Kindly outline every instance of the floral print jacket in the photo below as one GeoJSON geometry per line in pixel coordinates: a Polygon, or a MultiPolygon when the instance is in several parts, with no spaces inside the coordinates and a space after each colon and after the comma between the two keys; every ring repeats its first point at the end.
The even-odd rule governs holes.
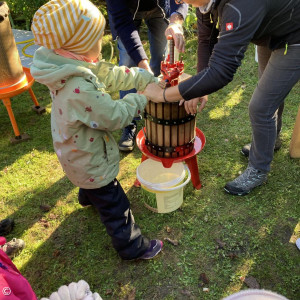
{"type": "Polygon", "coordinates": [[[108,184],[116,177],[119,171],[119,150],[117,144],[112,135],[113,131],[120,129],[130,124],[133,118],[145,109],[147,101],[146,96],[133,93],[129,94],[120,100],[113,100],[109,93],[121,90],[128,90],[134,88],[141,92],[151,82],[158,81],[155,77],[145,70],[138,68],[119,67],[103,61],[96,63],[90,63],[63,57],[56,54],[51,50],[41,47],[35,53],[31,73],[36,81],[48,86],[52,100],[51,121],[51,128],[54,148],[58,158],[66,174],[72,183],[79,187],[89,189],[99,188],[108,184]]]}

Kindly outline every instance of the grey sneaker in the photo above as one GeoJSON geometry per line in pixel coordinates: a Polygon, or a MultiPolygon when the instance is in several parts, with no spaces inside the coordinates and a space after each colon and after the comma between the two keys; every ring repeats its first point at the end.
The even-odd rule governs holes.
{"type": "Polygon", "coordinates": [[[18,254],[25,246],[25,242],[21,239],[13,238],[11,241],[6,243],[0,248],[11,258],[18,254]]]}
{"type": "Polygon", "coordinates": [[[135,142],[135,137],[137,129],[137,126],[135,121],[132,122],[132,123],[124,128],[123,128],[121,137],[118,145],[120,150],[125,152],[129,152],[133,150],[135,142]]]}
{"type": "MultiPolygon", "coordinates": [[[[241,152],[244,156],[249,157],[251,147],[251,143],[247,144],[242,147],[241,152]]],[[[277,136],[274,148],[274,151],[278,151],[281,147],[281,141],[280,136],[277,136]]]]}
{"type": "Polygon", "coordinates": [[[242,174],[232,181],[227,183],[224,188],[226,192],[230,193],[230,194],[242,196],[247,194],[253,189],[256,187],[261,185],[267,181],[267,173],[259,170],[249,166],[247,168],[242,174]]]}

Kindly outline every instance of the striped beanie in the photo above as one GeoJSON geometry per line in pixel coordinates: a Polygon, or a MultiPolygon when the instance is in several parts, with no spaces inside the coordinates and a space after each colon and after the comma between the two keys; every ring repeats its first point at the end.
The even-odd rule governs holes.
{"type": "Polygon", "coordinates": [[[84,54],[93,47],[96,43],[100,39],[105,27],[105,19],[104,17],[97,7],[87,0],[51,0],[37,10],[33,18],[31,29],[35,39],[35,43],[43,46],[49,49],[60,49],[60,48],[80,54],[84,54]]]}

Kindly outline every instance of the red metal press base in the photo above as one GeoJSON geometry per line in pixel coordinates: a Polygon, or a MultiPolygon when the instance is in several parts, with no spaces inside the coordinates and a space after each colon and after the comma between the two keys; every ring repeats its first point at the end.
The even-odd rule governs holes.
{"type": "MultiPolygon", "coordinates": [[[[191,173],[191,180],[193,184],[194,188],[199,189],[201,188],[201,184],[198,167],[196,155],[202,150],[206,142],[205,137],[203,133],[200,129],[196,128],[196,133],[194,145],[194,149],[188,154],[180,157],[174,158],[163,158],[153,155],[147,148],[145,144],[145,138],[143,130],[140,130],[136,137],[137,145],[141,151],[142,155],[141,162],[142,162],[149,158],[161,162],[165,168],[170,168],[173,163],[180,162],[184,161],[188,166],[191,173]]],[[[136,186],[140,186],[140,182],[136,178],[134,185],[136,186]]]]}

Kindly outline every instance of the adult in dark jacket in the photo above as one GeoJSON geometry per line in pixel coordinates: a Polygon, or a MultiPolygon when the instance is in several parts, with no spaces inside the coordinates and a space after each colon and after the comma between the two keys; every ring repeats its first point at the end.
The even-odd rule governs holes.
{"type": "Polygon", "coordinates": [[[145,91],[145,95],[150,97],[153,102],[173,102],[181,99],[188,100],[184,104],[187,111],[194,114],[197,110],[197,105],[201,101],[200,110],[204,107],[207,100],[207,95],[220,89],[231,81],[244,56],[247,47],[251,41],[257,44],[268,42],[268,46],[272,51],[270,58],[254,92],[249,105],[249,113],[253,132],[248,167],[240,176],[225,185],[225,190],[229,193],[237,195],[244,195],[248,193],[254,188],[266,182],[273,155],[276,136],[276,112],[294,85],[299,81],[300,75],[300,0],[186,0],[185,2],[201,9],[202,14],[208,14],[206,23],[212,21],[214,26],[210,29],[212,41],[217,34],[217,42],[214,46],[206,68],[196,75],[174,87],[163,90],[156,85],[150,84],[145,91]]]}
{"type": "MultiPolygon", "coordinates": [[[[167,43],[166,35],[172,35],[174,39],[176,48],[182,53],[184,50],[184,39],[182,25],[188,9],[188,4],[176,4],[174,0],[106,0],[109,19],[113,39],[117,39],[120,59],[119,65],[125,65],[129,67],[137,66],[145,69],[151,72],[157,77],[160,73],[160,64],[164,57],[167,43]],[[147,26],[151,57],[150,62],[146,54],[139,35],[139,31],[143,20],[147,26]]],[[[132,124],[123,129],[123,133],[119,143],[119,149],[127,152],[133,150],[136,130],[136,122],[133,120],[132,124]]],[[[120,99],[130,92],[136,92],[134,90],[120,92],[120,99]]]]}
{"type": "MultiPolygon", "coordinates": [[[[201,71],[208,66],[209,58],[212,53],[213,47],[217,42],[217,35],[219,32],[219,30],[215,30],[212,37],[212,29],[214,25],[210,20],[210,14],[205,13],[203,14],[199,8],[196,9],[197,23],[198,44],[197,53],[197,72],[201,71]]],[[[266,41],[261,41],[256,47],[257,54],[258,68],[258,77],[261,77],[270,58],[272,51],[268,46],[268,39],[264,40],[266,41]]],[[[274,151],[281,149],[281,141],[280,136],[282,125],[282,115],[284,107],[284,103],[282,103],[279,108],[277,112],[277,116],[276,120],[277,124],[277,135],[275,144],[274,151]]],[[[251,142],[242,147],[241,153],[247,157],[249,156],[251,146],[251,142]]]]}

